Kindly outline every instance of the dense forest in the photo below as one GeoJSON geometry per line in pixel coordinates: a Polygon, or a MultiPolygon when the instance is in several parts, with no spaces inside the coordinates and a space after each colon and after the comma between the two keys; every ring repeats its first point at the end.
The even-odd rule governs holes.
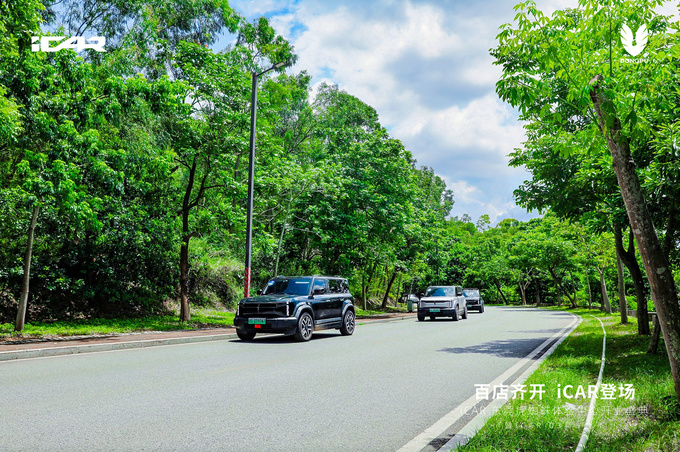
{"type": "MultiPolygon", "coordinates": [[[[57,5],[37,1],[2,3],[1,24],[7,38],[1,42],[0,87],[2,91],[0,191],[0,302],[2,319],[8,321],[26,306],[28,319],[136,315],[164,310],[169,299],[196,304],[219,303],[231,308],[242,292],[251,75],[279,62],[295,62],[294,49],[262,18],[250,23],[222,1],[132,2],[61,2],[57,5]],[[33,52],[31,36],[40,36],[57,23],[67,27],[55,34],[107,36],[106,53],[83,51],[33,52]],[[209,48],[220,32],[233,33],[234,43],[219,53],[209,48]]],[[[432,169],[418,166],[410,153],[380,125],[376,110],[335,86],[322,86],[312,93],[309,76],[302,71],[292,74],[278,73],[264,78],[259,88],[254,220],[253,278],[255,287],[276,274],[339,274],[351,277],[354,292],[363,299],[374,295],[387,279],[387,289],[400,287],[411,270],[417,268],[423,285],[438,243],[441,249],[449,243],[443,228],[453,202],[451,193],[432,169]]]]}
{"type": "MultiPolygon", "coordinates": [[[[450,218],[454,195],[433,168],[419,166],[411,153],[381,125],[375,109],[336,86],[322,85],[315,91],[304,68],[294,68],[295,50],[263,17],[249,23],[223,0],[64,2],[25,0],[0,3],[0,322],[12,322],[25,305],[27,320],[142,315],[166,310],[184,300],[191,305],[219,305],[231,309],[243,292],[251,76],[285,60],[292,67],[265,75],[259,84],[253,244],[253,286],[262,286],[268,278],[281,274],[326,274],[348,276],[358,306],[386,308],[406,293],[419,291],[431,284],[459,284],[482,289],[486,301],[508,304],[557,304],[637,309],[637,316],[646,320],[650,288],[606,146],[590,110],[567,96],[562,104],[555,100],[569,88],[556,68],[543,65],[543,80],[527,68],[536,61],[521,40],[538,39],[525,30],[504,30],[494,55],[505,71],[498,87],[500,96],[519,108],[527,125],[527,143],[511,154],[511,165],[526,167],[533,177],[515,192],[518,203],[545,215],[527,222],[505,219],[492,228],[489,216],[450,218]],[[51,34],[70,36],[106,36],[106,52],[85,51],[32,52],[30,37],[48,35],[59,23],[65,28],[51,34]],[[220,33],[232,33],[233,44],[221,51],[210,49],[220,33]],[[518,84],[522,70],[532,74],[518,84]]],[[[649,101],[625,116],[636,128],[630,137],[648,205],[669,262],[678,264],[678,155],[675,143],[678,79],[674,71],[659,83],[673,87],[664,108],[652,109],[653,88],[647,94],[649,101]]],[[[650,334],[648,322],[639,322],[639,334],[650,334]]]]}

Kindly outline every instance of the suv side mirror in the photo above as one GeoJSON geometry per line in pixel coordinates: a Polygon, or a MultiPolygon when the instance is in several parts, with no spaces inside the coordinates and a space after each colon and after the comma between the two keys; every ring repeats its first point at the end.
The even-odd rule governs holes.
{"type": "Polygon", "coordinates": [[[262,295],[263,291],[262,289],[258,289],[257,291],[257,295],[262,295]]]}
{"type": "Polygon", "coordinates": [[[419,299],[423,297],[424,297],[425,294],[423,292],[419,292],[418,291],[417,296],[419,299]]]}
{"type": "Polygon", "coordinates": [[[323,288],[315,288],[313,292],[313,295],[320,295],[325,294],[325,289],[323,288]]]}
{"type": "Polygon", "coordinates": [[[456,288],[456,296],[462,296],[463,294],[463,293],[462,289],[458,288],[456,288]]]}

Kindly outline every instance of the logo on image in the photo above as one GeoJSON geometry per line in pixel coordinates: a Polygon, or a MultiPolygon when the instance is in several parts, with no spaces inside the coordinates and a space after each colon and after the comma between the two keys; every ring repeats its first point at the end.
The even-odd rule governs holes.
{"type": "Polygon", "coordinates": [[[620,62],[631,63],[647,62],[648,58],[637,58],[638,55],[643,52],[648,42],[649,33],[645,24],[640,25],[634,34],[629,26],[623,23],[621,30],[621,44],[625,50],[632,58],[623,57],[620,62]]]}
{"type": "Polygon", "coordinates": [[[621,41],[624,48],[630,55],[634,57],[640,54],[644,49],[648,40],[648,32],[645,24],[642,24],[637,30],[634,35],[631,29],[624,23],[621,30],[621,41]]]}
{"type": "Polygon", "coordinates": [[[77,52],[87,49],[91,49],[100,52],[106,52],[105,48],[104,48],[106,41],[105,37],[97,36],[88,38],[82,37],[49,36],[40,37],[33,36],[31,50],[34,52],[56,52],[63,49],[73,49],[77,52]],[[58,45],[53,46],[49,43],[61,41],[65,40],[58,45]]]}

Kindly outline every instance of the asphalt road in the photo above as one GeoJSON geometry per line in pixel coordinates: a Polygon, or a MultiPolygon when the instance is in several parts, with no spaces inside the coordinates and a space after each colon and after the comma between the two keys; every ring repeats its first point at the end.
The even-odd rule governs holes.
{"type": "Polygon", "coordinates": [[[344,337],[334,330],[318,332],[308,344],[280,336],[257,337],[252,343],[235,340],[0,362],[0,451],[172,451],[395,451],[475,393],[475,384],[489,383],[574,319],[570,314],[533,309],[487,307],[485,314],[470,313],[468,320],[399,321],[358,326],[353,336],[344,337]]]}

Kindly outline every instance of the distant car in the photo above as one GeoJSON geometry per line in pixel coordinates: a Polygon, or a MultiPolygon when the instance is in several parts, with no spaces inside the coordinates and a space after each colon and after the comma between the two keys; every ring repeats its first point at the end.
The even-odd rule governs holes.
{"type": "Polygon", "coordinates": [[[484,302],[479,289],[475,288],[466,288],[462,291],[466,301],[466,305],[468,309],[473,309],[477,310],[481,313],[485,312],[484,311],[484,302]]]}
{"type": "Polygon", "coordinates": [[[417,319],[423,322],[428,315],[433,321],[436,317],[451,317],[455,322],[460,318],[467,319],[467,308],[461,286],[430,286],[420,298],[418,305],[417,319]]]}
{"type": "Polygon", "coordinates": [[[413,312],[413,305],[417,306],[418,300],[419,300],[417,294],[412,293],[408,294],[406,294],[406,293],[402,295],[402,302],[406,303],[407,305],[408,312],[413,312]]]}
{"type": "Polygon", "coordinates": [[[355,328],[355,310],[347,279],[338,277],[318,276],[307,276],[293,277],[279,276],[270,280],[264,290],[258,292],[258,296],[242,299],[237,306],[237,311],[234,321],[238,337],[242,340],[251,340],[259,333],[282,333],[286,335],[294,335],[297,340],[304,341],[310,340],[315,329],[338,329],[342,335],[352,335],[355,328]]]}

